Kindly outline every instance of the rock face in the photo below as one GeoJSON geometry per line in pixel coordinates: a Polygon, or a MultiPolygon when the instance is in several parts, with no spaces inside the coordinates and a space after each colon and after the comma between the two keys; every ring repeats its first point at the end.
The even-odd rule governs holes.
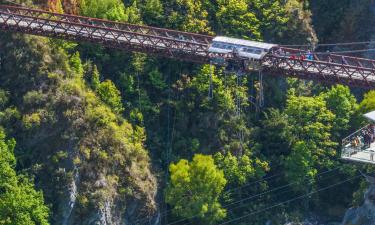
{"type": "Polygon", "coordinates": [[[370,185],[364,196],[365,201],[364,202],[362,206],[356,208],[352,208],[347,211],[343,220],[342,225],[374,225],[375,223],[375,179],[370,177],[366,179],[369,181],[370,185]]]}
{"type": "Polygon", "coordinates": [[[140,224],[140,220],[155,225],[159,224],[156,201],[157,181],[152,169],[148,153],[144,145],[145,135],[142,127],[134,126],[121,116],[114,113],[112,109],[99,98],[94,91],[89,88],[83,78],[83,65],[78,57],[69,59],[65,52],[51,47],[47,39],[27,36],[0,34],[0,89],[7,89],[11,98],[9,103],[17,112],[14,116],[0,122],[17,141],[17,147],[20,153],[26,149],[30,152],[25,158],[20,160],[20,165],[30,168],[36,179],[36,186],[42,190],[47,203],[51,205],[51,222],[55,225],[126,225],[140,224]]]}

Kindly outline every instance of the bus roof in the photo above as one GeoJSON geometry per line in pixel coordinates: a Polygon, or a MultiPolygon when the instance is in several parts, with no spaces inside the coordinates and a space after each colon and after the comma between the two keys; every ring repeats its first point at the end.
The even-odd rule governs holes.
{"type": "Polygon", "coordinates": [[[253,41],[245,40],[241,39],[233,38],[221,36],[218,36],[214,38],[213,41],[220,42],[228,43],[245,46],[253,47],[270,50],[272,48],[277,46],[279,45],[253,41]]]}
{"type": "Polygon", "coordinates": [[[364,114],[364,118],[365,117],[370,120],[374,122],[375,122],[375,111],[371,111],[373,112],[370,112],[366,114],[364,114]]]}

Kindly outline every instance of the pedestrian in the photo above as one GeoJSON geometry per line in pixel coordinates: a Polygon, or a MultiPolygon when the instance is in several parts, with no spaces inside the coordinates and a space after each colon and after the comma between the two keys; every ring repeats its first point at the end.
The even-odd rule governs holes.
{"type": "Polygon", "coordinates": [[[311,51],[309,50],[308,49],[307,55],[307,59],[312,61],[313,59],[313,55],[311,51]]]}
{"type": "Polygon", "coordinates": [[[370,150],[370,160],[373,161],[374,161],[374,150],[370,150]]]}

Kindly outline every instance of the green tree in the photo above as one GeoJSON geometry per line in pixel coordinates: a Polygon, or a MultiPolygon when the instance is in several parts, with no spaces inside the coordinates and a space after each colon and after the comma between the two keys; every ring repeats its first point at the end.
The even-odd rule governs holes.
{"type": "Polygon", "coordinates": [[[280,155],[288,154],[291,146],[292,136],[291,131],[289,128],[289,123],[288,116],[284,113],[280,112],[280,110],[274,109],[269,109],[265,114],[264,118],[261,122],[261,130],[259,133],[259,140],[262,145],[262,153],[268,158],[274,158],[277,163],[280,155]]]}
{"type": "Polygon", "coordinates": [[[96,90],[101,99],[117,113],[119,113],[123,112],[124,108],[121,101],[121,94],[120,92],[113,83],[113,82],[109,80],[105,80],[104,82],[100,83],[100,84],[96,90]]]}
{"type": "Polygon", "coordinates": [[[228,184],[235,186],[242,185],[252,178],[257,177],[262,177],[265,173],[268,168],[268,164],[257,159],[253,160],[248,156],[244,155],[237,157],[228,152],[227,154],[217,153],[214,156],[215,162],[219,168],[223,170],[226,180],[227,178],[228,184]]]}
{"type": "Polygon", "coordinates": [[[91,87],[95,90],[97,90],[100,85],[100,74],[98,70],[96,65],[94,65],[93,70],[91,76],[91,87]]]}
{"type": "Polygon", "coordinates": [[[81,0],[80,5],[80,12],[82,15],[91,17],[100,18],[116,21],[127,21],[131,17],[127,14],[135,12],[132,10],[126,10],[125,6],[121,0],[81,0]]]}
{"type": "Polygon", "coordinates": [[[322,95],[323,98],[326,102],[327,107],[334,115],[335,113],[335,118],[333,122],[332,134],[336,141],[342,138],[350,127],[351,119],[356,112],[358,107],[357,102],[355,98],[351,93],[349,88],[341,85],[338,85],[333,87],[329,90],[327,92],[323,92],[322,95]]]}
{"type": "Polygon", "coordinates": [[[80,58],[80,54],[78,51],[71,56],[70,61],[71,69],[72,69],[75,76],[81,78],[83,76],[84,70],[81,59],[80,58]]]}
{"type": "Polygon", "coordinates": [[[45,225],[49,224],[48,220],[49,216],[49,211],[48,207],[44,205],[43,195],[41,191],[36,191],[31,181],[25,176],[17,176],[15,169],[16,161],[13,151],[15,146],[15,141],[12,139],[7,141],[3,131],[1,129],[0,134],[0,190],[1,188],[0,197],[0,224],[7,225],[45,225]]]}
{"type": "Polygon", "coordinates": [[[218,33],[222,33],[226,35],[236,36],[240,38],[255,39],[259,40],[261,37],[260,30],[259,32],[260,23],[258,19],[255,14],[251,12],[246,1],[244,0],[219,0],[218,3],[218,9],[216,13],[216,17],[218,22],[218,33]]]}
{"type": "Polygon", "coordinates": [[[174,214],[184,218],[197,218],[205,224],[214,224],[226,217],[226,211],[221,206],[218,200],[227,182],[222,171],[217,168],[212,157],[198,154],[193,157],[192,163],[185,160],[180,160],[178,163],[170,165],[170,182],[167,188],[166,195],[166,202],[171,205],[174,214]]]}
{"type": "Polygon", "coordinates": [[[289,123],[289,128],[292,135],[292,152],[286,159],[285,164],[286,173],[287,177],[294,178],[298,181],[304,172],[306,177],[310,177],[315,174],[312,168],[330,168],[333,164],[332,160],[336,153],[335,149],[336,143],[331,140],[331,131],[335,116],[332,112],[327,109],[326,103],[321,96],[315,97],[297,97],[292,95],[288,98],[285,112],[288,117],[289,123]],[[306,150],[306,154],[302,152],[306,150]]]}
{"type": "Polygon", "coordinates": [[[210,29],[208,19],[207,17],[208,15],[207,11],[203,8],[201,0],[193,1],[195,0],[167,0],[165,8],[168,8],[168,16],[167,20],[170,27],[185,31],[200,33],[210,33],[210,29]]]}
{"type": "Polygon", "coordinates": [[[362,101],[359,106],[360,111],[363,113],[371,112],[371,111],[375,110],[375,91],[370,91],[364,95],[364,99],[362,101]]]}
{"type": "Polygon", "coordinates": [[[314,162],[311,150],[309,144],[302,141],[297,141],[293,146],[290,155],[287,156],[285,160],[285,170],[287,171],[286,175],[288,180],[291,180],[298,183],[294,187],[298,189],[302,187],[305,188],[307,187],[304,185],[312,179],[314,179],[316,174],[317,174],[317,170],[314,166],[314,162]]]}
{"type": "Polygon", "coordinates": [[[163,15],[164,11],[163,6],[160,0],[144,0],[142,3],[142,0],[140,5],[141,9],[141,12],[143,21],[148,25],[160,25],[160,23],[163,19],[163,15]]]}

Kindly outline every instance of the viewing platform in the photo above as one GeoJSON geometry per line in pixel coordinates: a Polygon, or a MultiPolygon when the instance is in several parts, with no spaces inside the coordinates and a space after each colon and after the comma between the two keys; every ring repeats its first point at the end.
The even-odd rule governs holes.
{"type": "Polygon", "coordinates": [[[342,146],[341,159],[365,163],[375,164],[375,111],[363,115],[369,119],[372,123],[364,127],[342,140],[342,146]]]}

